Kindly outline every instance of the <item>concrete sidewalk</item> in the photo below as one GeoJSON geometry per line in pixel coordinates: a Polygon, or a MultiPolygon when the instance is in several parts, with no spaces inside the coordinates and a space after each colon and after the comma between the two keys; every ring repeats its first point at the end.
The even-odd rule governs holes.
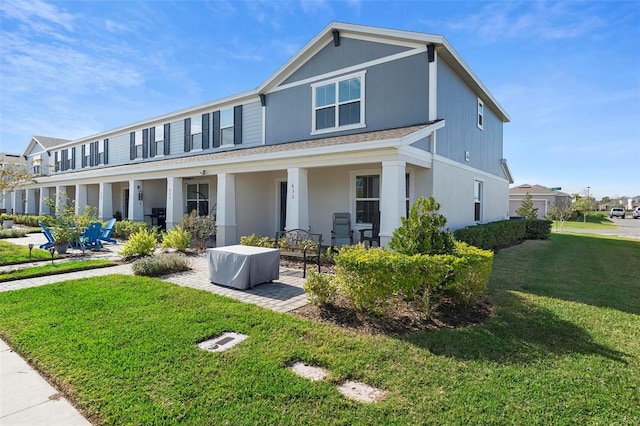
{"type": "Polygon", "coordinates": [[[0,340],[0,424],[4,426],[45,425],[58,426],[91,425],[88,421],[54,388],[47,382],[22,358],[9,347],[4,341],[0,340]]]}

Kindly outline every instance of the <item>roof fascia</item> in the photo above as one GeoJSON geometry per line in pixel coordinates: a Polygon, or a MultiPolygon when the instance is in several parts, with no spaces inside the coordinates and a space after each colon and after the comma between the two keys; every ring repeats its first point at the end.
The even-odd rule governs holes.
{"type": "Polygon", "coordinates": [[[502,160],[501,158],[501,166],[506,178],[509,182],[509,184],[515,183],[514,182],[514,181],[511,173],[507,163],[507,160],[503,158],[502,160]]]}
{"type": "Polygon", "coordinates": [[[37,139],[36,137],[32,137],[29,143],[24,151],[23,150],[22,157],[28,156],[28,154],[31,150],[34,145],[37,144],[46,152],[47,150],[37,139]]]}

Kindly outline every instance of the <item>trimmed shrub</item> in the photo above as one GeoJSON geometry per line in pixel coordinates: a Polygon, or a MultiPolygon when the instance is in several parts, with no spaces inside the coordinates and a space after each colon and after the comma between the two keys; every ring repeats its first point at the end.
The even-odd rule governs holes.
{"type": "Polygon", "coordinates": [[[548,239],[550,235],[553,222],[548,220],[532,219],[530,220],[526,220],[526,226],[525,239],[548,239]]]}
{"type": "Polygon", "coordinates": [[[322,274],[314,270],[310,270],[306,281],[303,288],[308,295],[308,299],[311,304],[321,305],[324,304],[331,303],[336,295],[338,291],[334,278],[328,275],[322,274]]]}
{"type": "Polygon", "coordinates": [[[151,229],[151,226],[145,222],[141,221],[134,221],[127,219],[120,221],[116,221],[113,236],[116,238],[127,240],[131,237],[131,235],[139,232],[143,230],[147,231],[151,229]]]}
{"type": "Polygon", "coordinates": [[[442,230],[446,224],[446,218],[442,215],[438,213],[440,204],[436,202],[434,197],[427,198],[419,197],[411,208],[407,217],[401,217],[401,226],[393,231],[393,235],[389,243],[389,248],[398,252],[409,255],[420,254],[449,254],[453,252],[454,248],[453,238],[450,232],[442,230]]]}
{"type": "Polygon", "coordinates": [[[336,273],[334,282],[324,282],[314,277],[307,291],[311,300],[330,300],[338,292],[345,295],[360,310],[383,315],[393,301],[402,298],[425,316],[430,316],[438,305],[446,298],[455,303],[468,304],[486,292],[490,273],[492,269],[493,253],[470,246],[464,243],[456,242],[454,254],[425,255],[421,254],[409,255],[390,250],[379,248],[365,249],[363,245],[343,247],[335,257],[336,273]]]}
{"type": "Polygon", "coordinates": [[[147,256],[137,260],[132,264],[132,268],[134,275],[139,275],[144,276],[155,277],[172,273],[186,271],[190,269],[190,260],[182,253],[163,253],[153,256],[147,256]]]}
{"type": "Polygon", "coordinates": [[[454,232],[455,239],[476,247],[487,250],[493,250],[498,247],[512,244],[515,242],[525,239],[526,235],[526,220],[503,220],[459,229],[454,232]]]}
{"type": "Polygon", "coordinates": [[[27,229],[20,229],[13,228],[9,229],[0,229],[0,239],[12,238],[23,237],[27,234],[27,229]]]}
{"type": "Polygon", "coordinates": [[[162,233],[162,239],[161,248],[172,248],[178,251],[183,252],[190,247],[192,237],[191,233],[186,230],[180,225],[176,225],[170,229],[167,233],[162,233]]]}
{"type": "Polygon", "coordinates": [[[240,244],[242,245],[258,247],[275,248],[275,242],[272,238],[260,236],[254,233],[248,236],[242,236],[240,239],[240,244]]]}
{"type": "Polygon", "coordinates": [[[118,253],[126,258],[150,255],[155,250],[157,241],[156,240],[156,235],[147,229],[143,229],[131,235],[129,239],[124,243],[123,250],[118,253]]]}

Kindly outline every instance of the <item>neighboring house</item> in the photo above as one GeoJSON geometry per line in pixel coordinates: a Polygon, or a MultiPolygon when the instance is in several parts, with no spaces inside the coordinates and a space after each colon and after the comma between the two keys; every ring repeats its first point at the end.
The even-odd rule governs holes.
{"type": "Polygon", "coordinates": [[[117,210],[130,219],[146,220],[154,208],[165,208],[167,227],[180,223],[184,213],[193,210],[217,215],[217,245],[238,243],[240,236],[254,233],[273,236],[277,230],[300,228],[322,233],[324,242],[329,244],[333,212],[350,212],[353,230],[369,228],[375,212],[380,211],[381,242],[384,247],[411,203],[420,196],[435,196],[452,229],[507,218],[509,209],[508,192],[511,176],[503,155],[503,125],[510,117],[443,36],[338,23],[330,24],[256,89],[71,141],[34,137],[24,152],[30,167],[47,176],[22,189],[25,201],[18,209],[27,213],[48,212],[42,200],[65,193],[81,210],[84,205],[97,206],[101,219],[109,219],[117,210]]]}
{"type": "Polygon", "coordinates": [[[527,193],[531,195],[532,199],[533,207],[538,209],[537,213],[539,219],[544,219],[547,213],[549,213],[554,206],[560,206],[566,203],[570,204],[572,200],[570,195],[559,191],[553,191],[547,187],[540,185],[523,184],[509,189],[509,215],[512,217],[518,216],[517,211],[520,207],[527,193]]]}
{"type": "MultiPolygon", "coordinates": [[[[24,166],[25,162],[24,158],[20,154],[6,153],[0,153],[0,171],[6,167],[12,165],[24,166]]],[[[0,194],[0,212],[12,212],[15,204],[15,200],[13,198],[14,192],[9,190],[8,194],[0,194]]],[[[4,183],[1,188],[5,188],[4,183]]]]}

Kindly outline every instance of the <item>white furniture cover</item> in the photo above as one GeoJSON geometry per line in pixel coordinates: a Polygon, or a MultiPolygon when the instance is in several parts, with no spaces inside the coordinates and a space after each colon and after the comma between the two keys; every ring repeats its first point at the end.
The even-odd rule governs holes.
{"type": "Polygon", "coordinates": [[[277,249],[238,245],[207,249],[208,256],[209,278],[211,282],[243,290],[254,287],[255,285],[279,279],[279,273],[280,251],[277,249]]]}

